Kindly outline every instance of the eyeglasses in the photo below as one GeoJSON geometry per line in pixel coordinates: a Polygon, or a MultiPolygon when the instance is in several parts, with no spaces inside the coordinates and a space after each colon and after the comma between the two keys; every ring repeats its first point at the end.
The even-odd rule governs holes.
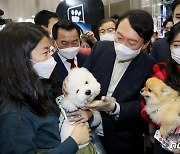
{"type": "Polygon", "coordinates": [[[99,30],[99,34],[112,33],[115,31],[115,28],[107,28],[109,29],[104,30],[106,29],[101,29],[99,30]]]}

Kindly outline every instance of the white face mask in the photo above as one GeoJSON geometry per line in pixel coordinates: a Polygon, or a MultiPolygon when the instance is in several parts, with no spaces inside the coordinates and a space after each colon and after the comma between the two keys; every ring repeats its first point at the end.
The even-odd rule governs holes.
{"type": "Polygon", "coordinates": [[[67,59],[71,59],[75,58],[75,57],[78,53],[80,49],[80,47],[72,47],[68,48],[60,49],[58,47],[58,53],[62,56],[67,59]]]}
{"type": "Polygon", "coordinates": [[[100,41],[106,41],[104,40],[109,41],[114,41],[114,34],[112,33],[113,34],[107,33],[105,34],[101,34],[100,37],[100,41]]]}
{"type": "Polygon", "coordinates": [[[124,62],[122,61],[127,61],[131,60],[137,56],[140,52],[142,47],[136,50],[133,50],[124,45],[123,44],[114,42],[114,46],[118,60],[124,62]]]}
{"type": "Polygon", "coordinates": [[[172,59],[174,59],[179,65],[180,63],[180,48],[175,48],[171,49],[171,55],[172,59]]]}
{"type": "Polygon", "coordinates": [[[31,60],[31,61],[35,63],[33,66],[34,71],[35,70],[39,77],[47,79],[49,79],[49,78],[53,71],[55,67],[57,62],[55,61],[53,57],[50,58],[45,61],[41,62],[37,62],[37,63],[31,60]]]}

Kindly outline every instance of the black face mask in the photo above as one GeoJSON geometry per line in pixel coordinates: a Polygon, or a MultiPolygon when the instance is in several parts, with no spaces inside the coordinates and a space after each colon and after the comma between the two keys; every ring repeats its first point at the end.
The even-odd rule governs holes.
{"type": "Polygon", "coordinates": [[[168,37],[170,32],[169,31],[165,33],[165,37],[168,37]]]}

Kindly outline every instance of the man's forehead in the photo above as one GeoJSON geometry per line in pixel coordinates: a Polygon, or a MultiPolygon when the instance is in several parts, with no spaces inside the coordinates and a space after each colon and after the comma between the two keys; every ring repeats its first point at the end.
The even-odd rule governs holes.
{"type": "Polygon", "coordinates": [[[175,14],[179,14],[180,16],[180,4],[177,6],[176,7],[174,11],[175,14]]]}
{"type": "Polygon", "coordinates": [[[129,39],[129,40],[133,40],[138,41],[140,37],[138,34],[131,26],[128,19],[126,19],[122,20],[119,24],[117,29],[116,32],[118,34],[129,39]]]}
{"type": "Polygon", "coordinates": [[[72,39],[79,38],[78,31],[77,33],[76,29],[71,30],[67,30],[63,29],[59,28],[61,29],[58,29],[58,38],[65,38],[72,39]]]}

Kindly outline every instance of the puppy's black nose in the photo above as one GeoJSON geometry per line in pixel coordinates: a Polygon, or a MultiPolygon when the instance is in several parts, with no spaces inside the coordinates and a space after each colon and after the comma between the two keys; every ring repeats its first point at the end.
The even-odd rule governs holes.
{"type": "Polygon", "coordinates": [[[90,95],[91,94],[91,90],[87,90],[85,93],[86,95],[90,95]]]}

